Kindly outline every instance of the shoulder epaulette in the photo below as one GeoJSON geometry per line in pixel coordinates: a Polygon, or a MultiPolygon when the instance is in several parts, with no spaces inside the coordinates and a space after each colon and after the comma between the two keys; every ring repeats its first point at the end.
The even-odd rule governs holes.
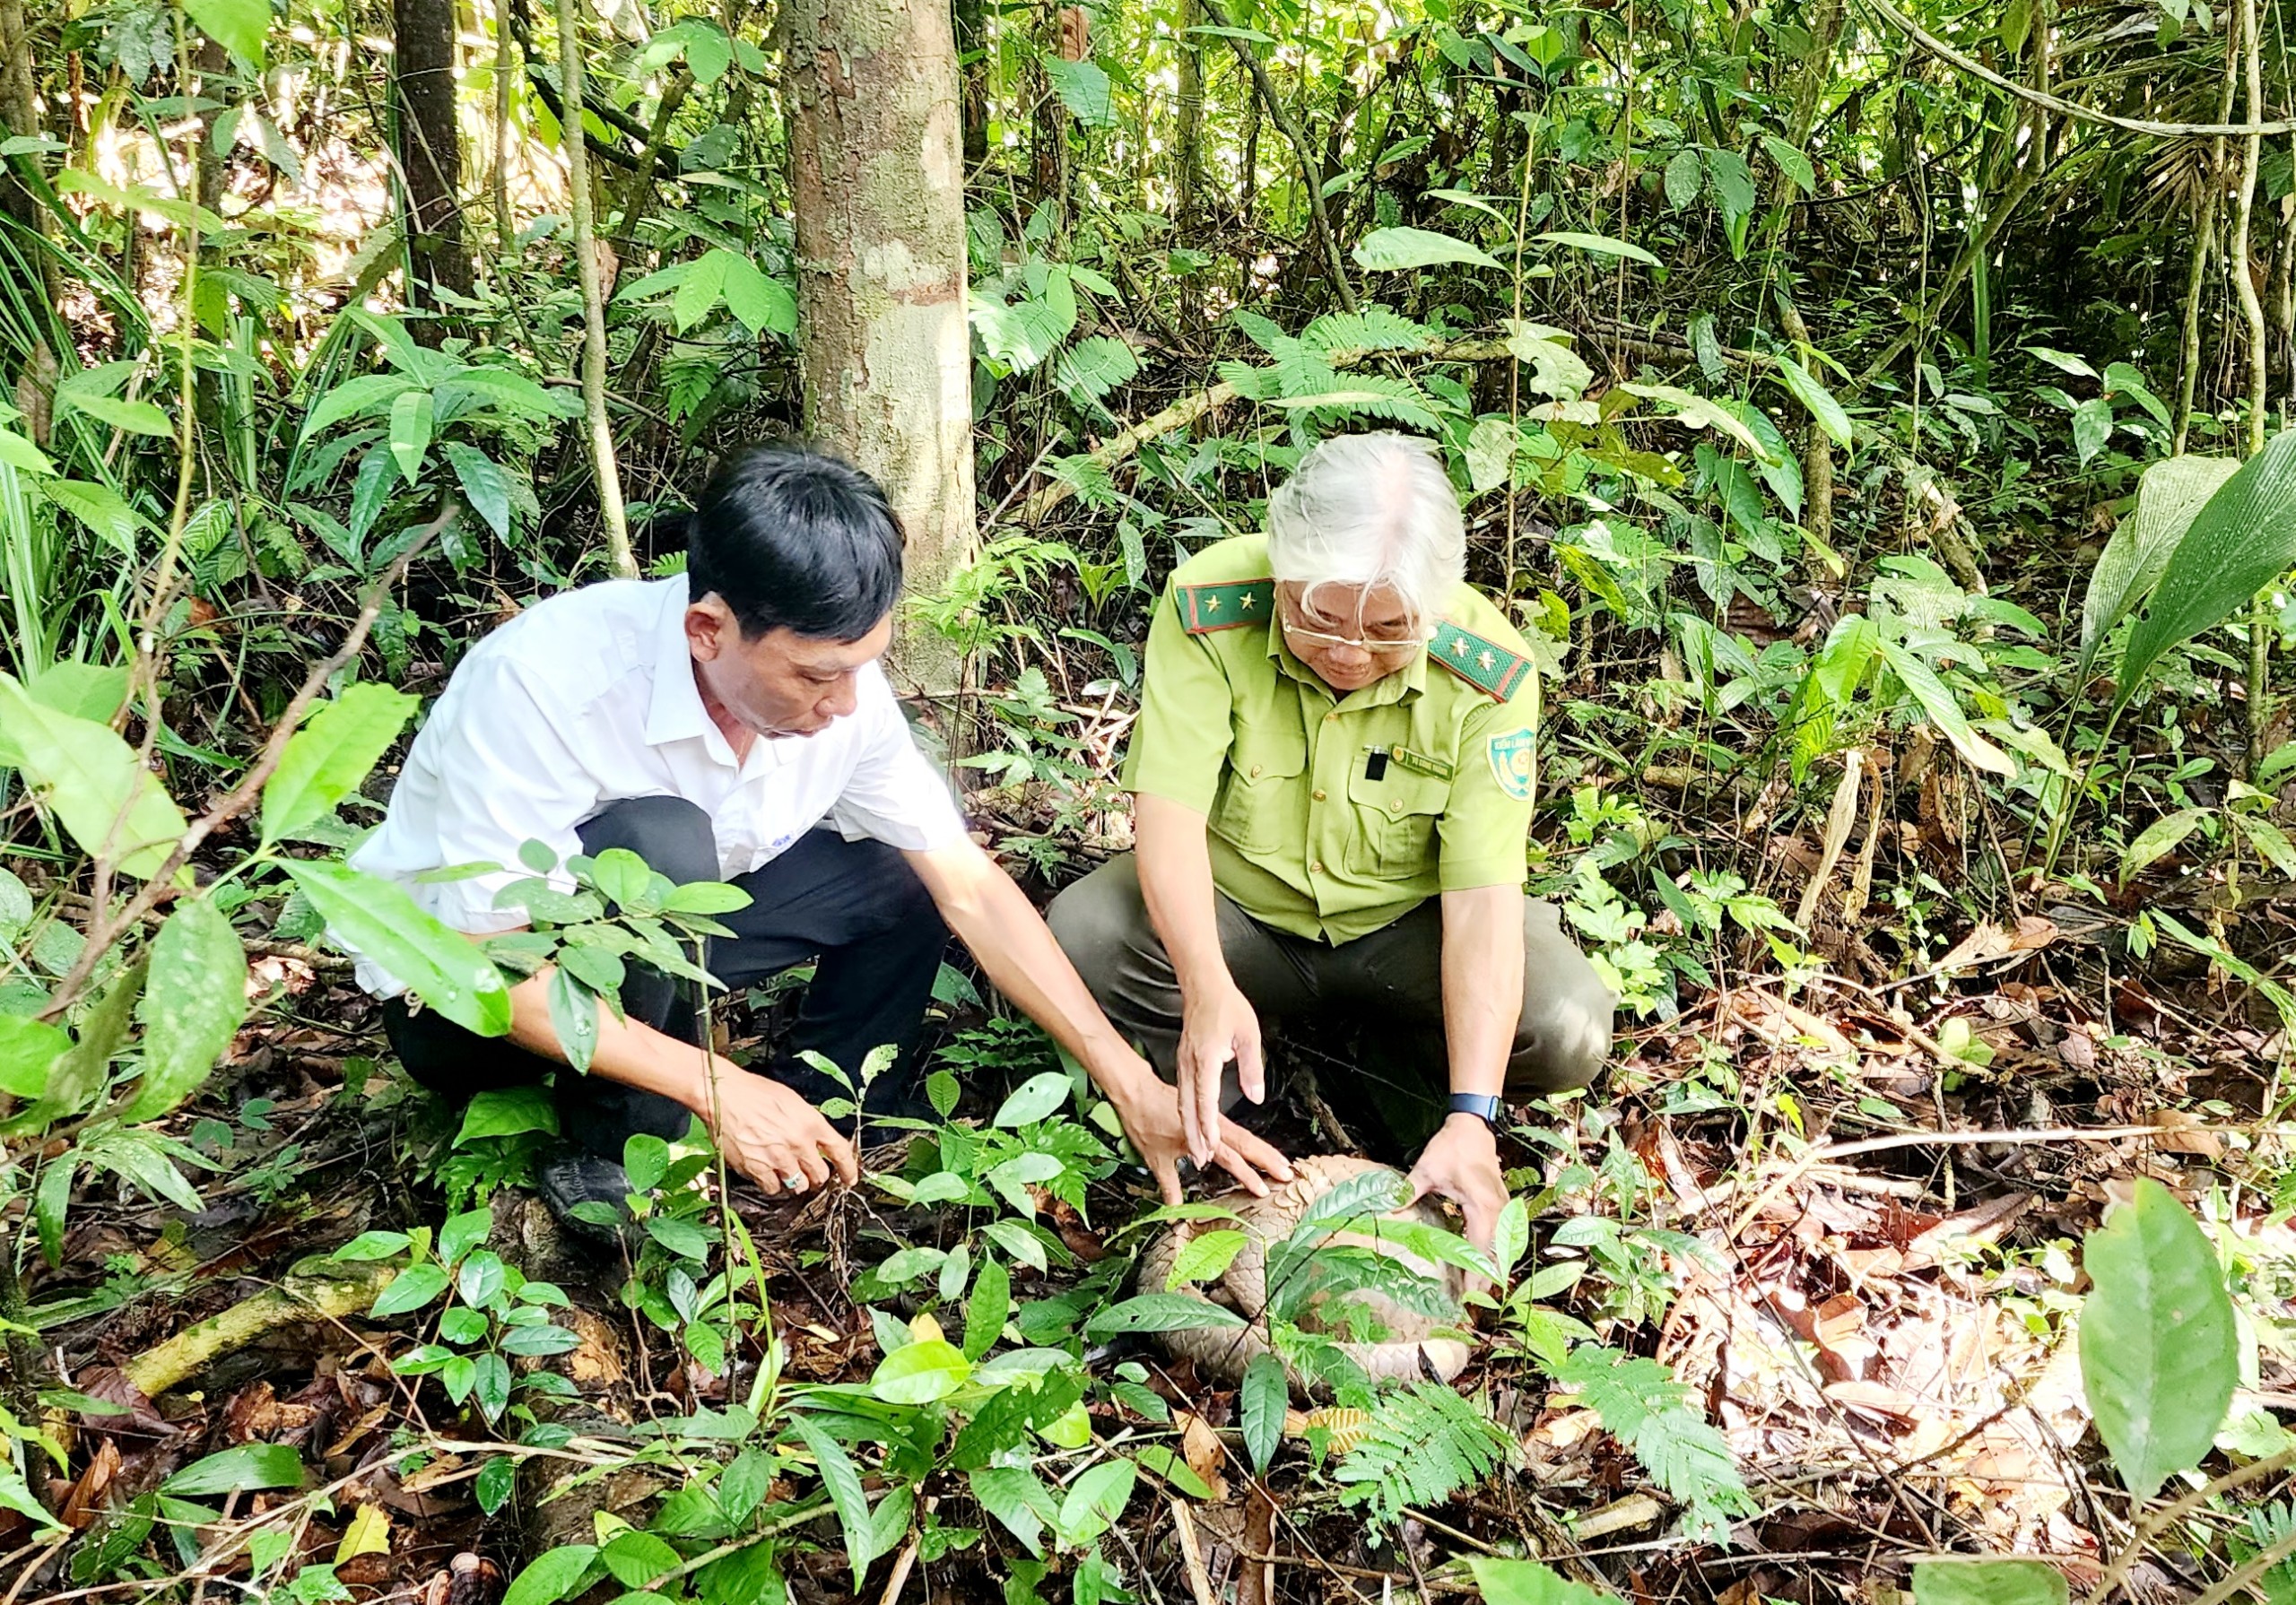
{"type": "Polygon", "coordinates": [[[1187,633],[1200,634],[1266,621],[1273,613],[1274,586],[1270,578],[1236,582],[1211,583],[1180,586],[1177,594],[1182,619],[1187,633]]]}
{"type": "Polygon", "coordinates": [[[1500,701],[1506,701],[1531,669],[1528,658],[1447,621],[1439,625],[1428,647],[1430,656],[1449,671],[1500,701]]]}

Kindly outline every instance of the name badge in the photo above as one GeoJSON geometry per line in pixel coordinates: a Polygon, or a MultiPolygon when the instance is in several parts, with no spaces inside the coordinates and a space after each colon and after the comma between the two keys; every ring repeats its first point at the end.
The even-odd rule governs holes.
{"type": "Polygon", "coordinates": [[[1408,749],[1398,746],[1390,750],[1390,757],[1396,766],[1410,772],[1448,782],[1454,777],[1454,767],[1449,763],[1435,757],[1417,753],[1408,749]]]}

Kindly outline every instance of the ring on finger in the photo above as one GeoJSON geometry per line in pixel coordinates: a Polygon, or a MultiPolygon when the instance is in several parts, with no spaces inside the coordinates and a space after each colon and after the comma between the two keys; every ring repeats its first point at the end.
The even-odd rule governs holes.
{"type": "Polygon", "coordinates": [[[807,1184],[807,1179],[801,1174],[783,1175],[778,1178],[783,1188],[787,1191],[793,1193],[804,1191],[807,1184]]]}

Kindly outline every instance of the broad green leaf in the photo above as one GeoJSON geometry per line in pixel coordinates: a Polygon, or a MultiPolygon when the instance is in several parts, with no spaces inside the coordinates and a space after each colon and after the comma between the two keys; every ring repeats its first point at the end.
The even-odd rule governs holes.
{"type": "Polygon", "coordinates": [[[1232,1311],[1193,1295],[1163,1292],[1138,1295],[1095,1314],[1087,1324],[1087,1334],[1097,1340],[1126,1332],[1154,1332],[1205,1327],[1222,1329],[1241,1328],[1246,1322],[1232,1311]]]}
{"type": "Polygon", "coordinates": [[[48,1164],[42,1173],[34,1193],[32,1210],[42,1256],[50,1268],[60,1267],[65,1221],[69,1206],[72,1184],[80,1156],[68,1152],[48,1164]]]}
{"type": "Polygon", "coordinates": [[[1094,1540],[1120,1517],[1135,1487],[1138,1470],[1129,1459],[1113,1458],[1090,1467],[1070,1484],[1058,1513],[1057,1527],[1064,1544],[1078,1547],[1094,1540]]]}
{"type": "Polygon", "coordinates": [[[1694,147],[1684,147],[1670,159],[1664,171],[1664,191],[1670,209],[1678,211],[1694,203],[1704,186],[1704,169],[1700,152],[1694,147]]]}
{"type": "Polygon", "coordinates": [[[499,538],[509,538],[511,526],[511,489],[506,471],[483,451],[465,442],[449,440],[441,444],[466,500],[499,538]]]}
{"type": "Polygon", "coordinates": [[[62,1028],[13,1014],[0,1014],[0,1092],[25,1100],[43,1097],[54,1062],[72,1046],[72,1037],[62,1028]]]}
{"type": "Polygon", "coordinates": [[[2079,462],[2085,466],[2108,442],[2115,422],[2110,403],[2105,397],[2092,397],[2079,403],[2073,413],[2072,433],[2079,462]]]}
{"type": "Polygon", "coordinates": [[[1565,1578],[1541,1562],[1476,1556],[1468,1561],[1484,1605],[1615,1605],[1617,1596],[1565,1578]]]}
{"type": "Polygon", "coordinates": [[[909,1343],[884,1358],[871,1378],[870,1391],[876,1399],[897,1405],[922,1405],[944,1398],[963,1385],[972,1368],[962,1351],[944,1339],[927,1339],[909,1343]]]}
{"type": "Polygon", "coordinates": [[[790,1427],[813,1455],[825,1490],[839,1518],[857,1589],[872,1557],[871,1514],[858,1471],[845,1449],[822,1426],[801,1414],[791,1417],[790,1427]]]}
{"type": "Polygon", "coordinates": [[[1801,151],[1777,136],[1763,134],[1761,143],[1780,170],[1787,175],[1804,194],[1814,194],[1815,174],[1809,158],[1801,151]]]}
{"type": "Polygon", "coordinates": [[[435,1263],[425,1262],[403,1269],[377,1297],[369,1313],[375,1319],[385,1319],[427,1306],[446,1290],[448,1282],[446,1270],[435,1263]]]}
{"type": "Polygon", "coordinates": [[[182,1498],[296,1486],[302,1479],[304,1468],[299,1453],[292,1445],[251,1442],[206,1456],[170,1476],[161,1486],[161,1491],[182,1498]]]}
{"type": "Polygon", "coordinates": [[[1409,227],[1392,227],[1371,230],[1354,248],[1352,255],[1358,265],[1368,271],[1399,271],[1451,263],[1462,263],[1496,268],[1503,265],[1495,258],[1472,244],[1440,232],[1409,227]]]}
{"type": "Polygon", "coordinates": [[[546,984],[547,1008],[555,1036],[568,1065],[578,1073],[587,1073],[595,1053],[599,1031],[602,1000],[575,976],[568,966],[561,965],[552,971],[546,984]]]}
{"type": "Polygon", "coordinates": [[[555,1135],[559,1130],[553,1100],[543,1088],[527,1086],[483,1090],[471,1099],[455,1140],[457,1147],[478,1139],[504,1137],[538,1131],[555,1135]]]}
{"type": "Polygon", "coordinates": [[[1033,1556],[1043,1554],[1041,1540],[1046,1523],[1056,1511],[1049,1492],[1036,1473],[1027,1468],[991,1466],[970,1471],[967,1476],[971,1493],[983,1510],[1004,1525],[1033,1556]]]}
{"type": "Polygon", "coordinates": [[[150,401],[127,399],[94,393],[66,395],[59,392],[59,403],[68,399],[71,408],[84,412],[119,431],[167,439],[174,437],[176,430],[172,421],[161,407],[150,401]]]}
{"type": "MultiPolygon", "coordinates": [[[[992,1123],[999,1128],[1016,1128],[1041,1121],[1065,1106],[1074,1090],[1067,1074],[1055,1071],[1039,1073],[1013,1092],[1001,1105],[992,1123]]],[[[1032,1176],[1032,1180],[1050,1179],[1047,1176],[1032,1176]]]]}
{"type": "Polygon", "coordinates": [[[278,766],[265,786],[262,802],[262,839],[268,845],[327,815],[361,783],[415,713],[419,698],[379,683],[361,681],[346,688],[339,696],[320,707],[289,740],[278,766]]]}
{"type": "Polygon", "coordinates": [[[1039,56],[1047,79],[1062,103],[1082,126],[1096,129],[1112,126],[1117,120],[1110,82],[1105,71],[1091,60],[1071,61],[1048,52],[1039,56]]]}
{"type": "Polygon", "coordinates": [[[661,913],[709,915],[735,912],[748,907],[752,900],[750,894],[726,883],[711,881],[695,881],[676,887],[662,905],[661,913]]]}
{"type": "Polygon", "coordinates": [[[1175,1254],[1165,1288],[1168,1292],[1187,1286],[1213,1280],[1223,1275],[1249,1240],[1244,1232],[1231,1229],[1216,1229],[1190,1237],[1175,1254]]]}
{"type": "Polygon", "coordinates": [[[2083,1266],[2095,1287],[2081,1312],[2078,1349],[2085,1394],[2100,1435],[2132,1495],[2148,1500],[2170,1476],[2196,1465],[2209,1453],[2239,1380],[2239,1348],[2234,1316],[2215,1251],[2205,1232],[2165,1185],[2144,1177],[2136,1183],[2134,1202],[2115,1209],[2085,1241],[2083,1266]]]}
{"type": "Polygon", "coordinates": [[[545,1551],[521,1571],[505,1593],[501,1605],[555,1605],[574,1592],[599,1554],[597,1546],[590,1544],[562,1545],[545,1551]]]}
{"type": "Polygon", "coordinates": [[[694,262],[679,284],[672,302],[672,319],[680,333],[684,333],[705,317],[722,299],[727,263],[735,259],[734,254],[722,248],[714,249],[694,262]]]}
{"type": "Polygon", "coordinates": [[[161,1141],[149,1133],[113,1128],[83,1139],[78,1151],[85,1164],[111,1171],[158,1199],[164,1199],[193,1212],[205,1208],[202,1201],[175,1165],[161,1141]]]}
{"type": "Polygon", "coordinates": [[[54,475],[57,471],[54,463],[30,440],[10,429],[0,427],[0,464],[35,475],[54,475]]]}
{"type": "Polygon", "coordinates": [[[83,719],[108,724],[125,701],[128,687],[128,670],[124,666],[109,666],[66,659],[53,664],[23,684],[30,698],[51,709],[83,719]]]}
{"type": "Polygon", "coordinates": [[[2262,817],[2242,814],[2232,815],[2238,829],[2263,857],[2283,875],[2296,879],[2296,846],[2280,828],[2262,817]]]}
{"type": "Polygon", "coordinates": [[[69,1050],[51,1065],[42,1101],[21,1118],[33,1128],[77,1113],[91,1101],[102,1087],[110,1061],[125,1041],[146,974],[146,966],[142,961],[115,979],[79,1025],[79,1036],[69,1050]]]}
{"type": "Polygon", "coordinates": [[[1827,388],[1796,360],[1781,355],[1776,359],[1779,376],[1813,419],[1837,444],[1848,448],[1852,443],[1852,424],[1845,410],[1827,388]]]}
{"type": "Polygon", "coordinates": [[[132,1124],[155,1119],[178,1106],[204,1082],[248,1015],[248,968],[244,949],[231,922],[209,898],[179,899],[153,941],[144,998],[145,1031],[143,1071],[134,1100],[122,1118],[132,1124]]]}
{"type": "Polygon", "coordinates": [[[961,1349],[964,1358],[977,1362],[996,1343],[1004,1326],[1011,1302],[1011,1279],[1009,1270],[1000,1259],[984,1258],[975,1278],[966,1306],[961,1349]]]}
{"type": "Polygon", "coordinates": [[[2117,690],[2117,706],[2125,705],[2157,661],[2165,652],[2228,618],[2296,562],[2296,429],[2277,436],[2209,497],[2172,552],[2145,611],[2131,631],[2117,690]]]}
{"type": "Polygon", "coordinates": [[[2208,809],[2188,808],[2177,811],[2152,822],[2130,843],[2123,856],[2120,877],[2124,881],[2174,849],[2208,817],[2208,809]]]}
{"type": "Polygon", "coordinates": [[[107,485],[92,482],[57,479],[36,482],[39,495],[66,511],[125,557],[134,558],[142,519],[117,492],[107,485]]]}
{"type": "Polygon", "coordinates": [[[273,17],[269,0],[185,0],[185,11],[202,30],[251,66],[261,68],[265,56],[265,38],[273,17]]]}
{"type": "Polygon", "coordinates": [[[502,977],[471,940],[418,907],[402,887],[336,863],[292,860],[285,866],[340,943],[381,967],[447,1018],[482,1036],[500,1036],[509,1030],[511,1002],[502,977]]]}
{"type": "Polygon", "coordinates": [[[1285,1415],[1290,1404],[1289,1384],[1283,1364],[1273,1355],[1264,1352],[1255,1356],[1248,1364],[1239,1384],[1239,1397],[1244,1441],[1256,1474],[1265,1472],[1280,1445],[1285,1415]]]}
{"type": "Polygon", "coordinates": [[[2167,407],[2145,383],[2141,373],[2126,362],[2114,362],[2108,365],[2102,380],[2112,393],[2126,395],[2135,400],[2164,429],[2171,426],[2171,416],[2167,407]]]}
{"type": "Polygon", "coordinates": [[[787,335],[794,333],[796,325],[796,304],[788,288],[765,275],[750,256],[731,254],[724,270],[722,293],[726,308],[754,335],[770,333],[787,335]]]}
{"type": "Polygon", "coordinates": [[[4,1460],[0,1460],[0,1509],[13,1510],[33,1523],[39,1530],[68,1536],[70,1531],[40,1504],[22,1474],[4,1460]]]}
{"type": "Polygon", "coordinates": [[[1672,405],[1681,421],[1692,427],[1717,429],[1746,447],[1758,459],[1768,462],[1771,455],[1749,428],[1732,412],[1705,397],[1670,385],[1624,383],[1617,387],[1630,394],[1672,405]]]}
{"type": "Polygon", "coordinates": [[[147,878],[162,865],[187,828],[181,813],[122,737],[105,724],[63,713],[40,704],[11,677],[0,673],[0,736],[9,744],[23,774],[74,840],[92,857],[113,857],[123,873],[147,878]]]}
{"type": "Polygon", "coordinates": [[[2069,1596],[2066,1576],[2055,1566],[2040,1560],[1973,1560],[1944,1559],[1918,1561],[1912,1571],[1912,1592],[1915,1605],[2066,1605],[2069,1596]]]}
{"type": "Polygon", "coordinates": [[[1542,233],[1532,237],[1535,242],[1565,247],[1596,255],[1623,258],[1653,266],[1663,266],[1658,258],[1643,247],[1611,237],[1587,232],[1564,230],[1542,233]]]}
{"type": "Polygon", "coordinates": [[[2082,680],[2112,629],[2153,587],[2203,506],[2240,467],[2233,458],[2179,455],[2152,464],[2142,474],[2135,511],[2116,527],[2093,570],[2083,604],[2080,672],[2082,680]]]}
{"type": "Polygon", "coordinates": [[[1712,190],[1720,207],[1734,255],[1744,255],[1746,224],[1756,204],[1757,189],[1750,166],[1743,156],[1734,151],[1715,149],[1705,152],[1705,161],[1712,190]]]}
{"type": "Polygon", "coordinates": [[[432,435],[435,401],[428,389],[412,389],[399,395],[392,403],[388,433],[389,450],[405,479],[411,485],[420,479],[432,435]]]}
{"type": "Polygon", "coordinates": [[[618,1533],[601,1553],[601,1559],[608,1573],[626,1588],[641,1589],[678,1566],[682,1557],[665,1540],[641,1530],[630,1529],[618,1533]]]}
{"type": "Polygon", "coordinates": [[[1567,344],[1569,336],[1564,331],[1522,320],[1503,320],[1508,332],[1508,346],[1511,355],[1532,369],[1527,388],[1550,396],[1574,400],[1582,395],[1593,380],[1592,368],[1567,344]]]}
{"type": "Polygon", "coordinates": [[[387,411],[400,395],[414,387],[414,381],[400,372],[357,377],[328,389],[306,415],[300,438],[309,440],[340,421],[365,412],[387,411]]]}
{"type": "Polygon", "coordinates": [[[2083,359],[2076,355],[2035,344],[2020,348],[2065,372],[2082,377],[2099,378],[2096,369],[2083,359]]]}
{"type": "Polygon", "coordinates": [[[1883,637],[1877,642],[1881,655],[1931,721],[1972,768],[2012,778],[2016,773],[2015,764],[2001,750],[1975,733],[1962,709],[1934,668],[1907,648],[1883,637]]]}

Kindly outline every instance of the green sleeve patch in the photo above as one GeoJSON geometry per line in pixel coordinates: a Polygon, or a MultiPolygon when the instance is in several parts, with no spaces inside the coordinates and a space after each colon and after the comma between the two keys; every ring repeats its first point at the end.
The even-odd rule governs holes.
{"type": "Polygon", "coordinates": [[[1533,794],[1535,737],[1531,728],[1526,727],[1490,736],[1485,748],[1492,772],[1501,789],[1518,801],[1527,801],[1533,794]]]}
{"type": "Polygon", "coordinates": [[[1177,594],[1182,621],[1188,634],[1200,634],[1264,622],[1273,615],[1274,586],[1270,578],[1248,581],[1179,586],[1177,594]]]}
{"type": "Polygon", "coordinates": [[[1527,658],[1447,621],[1439,625],[1428,648],[1431,659],[1500,702],[1509,699],[1532,668],[1527,658]]]}

